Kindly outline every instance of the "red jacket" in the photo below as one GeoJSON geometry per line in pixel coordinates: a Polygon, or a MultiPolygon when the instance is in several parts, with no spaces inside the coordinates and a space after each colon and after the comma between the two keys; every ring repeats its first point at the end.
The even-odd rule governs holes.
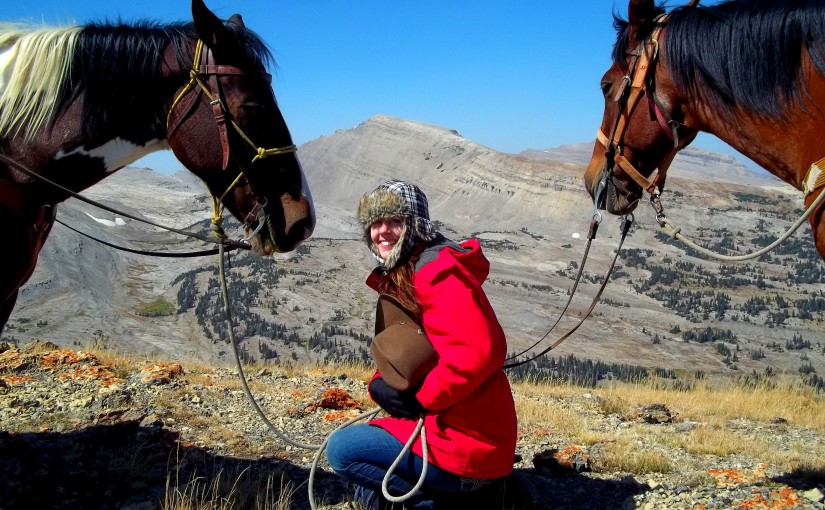
{"type": "MultiPolygon", "coordinates": [[[[464,252],[447,247],[440,249],[435,259],[419,268],[415,274],[414,283],[423,318],[423,327],[439,356],[439,363],[426,377],[415,396],[427,411],[425,420],[430,462],[441,469],[465,477],[490,479],[504,476],[512,472],[517,435],[517,422],[514,403],[509,382],[502,368],[506,353],[505,335],[481,286],[489,272],[489,263],[476,239],[461,243],[464,252]]],[[[405,444],[418,422],[406,418],[386,417],[370,423],[383,428],[405,444]]],[[[377,290],[380,274],[372,273],[366,284],[377,290]]],[[[420,438],[413,447],[415,454],[422,455],[420,438]]]]}

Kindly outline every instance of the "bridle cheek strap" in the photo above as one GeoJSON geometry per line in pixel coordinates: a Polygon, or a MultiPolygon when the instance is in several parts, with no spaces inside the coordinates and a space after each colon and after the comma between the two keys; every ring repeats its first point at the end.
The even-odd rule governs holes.
{"type": "Polygon", "coordinates": [[[228,166],[230,153],[230,147],[228,138],[227,123],[227,113],[220,95],[220,88],[216,74],[208,74],[212,92],[212,99],[210,103],[219,133],[220,142],[222,151],[222,170],[226,170],[228,166]]]}

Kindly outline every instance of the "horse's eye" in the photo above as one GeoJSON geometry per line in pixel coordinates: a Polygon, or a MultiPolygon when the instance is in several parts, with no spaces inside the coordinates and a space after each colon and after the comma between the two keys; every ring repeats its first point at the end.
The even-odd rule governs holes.
{"type": "Polygon", "coordinates": [[[266,107],[260,104],[256,103],[245,103],[240,106],[241,112],[242,110],[244,116],[249,119],[253,119],[261,117],[266,115],[267,111],[266,107]]]}
{"type": "Polygon", "coordinates": [[[600,86],[603,94],[607,98],[609,94],[612,87],[612,82],[608,81],[604,81],[606,82],[602,82],[600,86]]]}
{"type": "Polygon", "coordinates": [[[245,112],[250,113],[262,112],[266,109],[263,105],[256,103],[245,103],[240,106],[245,112]]]}

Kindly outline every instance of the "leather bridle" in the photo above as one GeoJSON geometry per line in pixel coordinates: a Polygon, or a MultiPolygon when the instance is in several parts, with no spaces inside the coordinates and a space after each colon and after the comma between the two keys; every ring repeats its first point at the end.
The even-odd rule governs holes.
{"type": "Polygon", "coordinates": [[[667,14],[662,14],[655,19],[656,26],[651,34],[635,49],[628,52],[631,56],[628,68],[629,72],[623,77],[620,85],[613,97],[613,101],[618,104],[618,112],[610,136],[606,136],[600,128],[597,132],[597,140],[605,147],[607,163],[604,171],[616,189],[629,198],[631,202],[639,199],[613,176],[613,170],[617,165],[631,179],[643,189],[652,195],[658,195],[664,187],[667,170],[679,149],[678,128],[681,124],[674,120],[665,110],[661,102],[655,94],[655,67],[658,60],[659,43],[658,38],[666,23],[667,14]],[[652,180],[644,176],[622,153],[622,146],[630,119],[642,96],[646,96],[652,119],[656,119],[666,134],[673,142],[673,149],[668,153],[660,164],[656,177],[652,180]]]}
{"type": "MultiPolygon", "coordinates": [[[[209,97],[216,124],[218,128],[222,153],[222,169],[227,169],[230,156],[230,147],[227,124],[231,126],[238,134],[255,152],[251,163],[270,156],[293,153],[297,151],[296,145],[292,144],[281,147],[265,149],[257,146],[234,120],[225,104],[219,80],[219,76],[237,76],[246,74],[237,66],[215,64],[211,49],[204,45],[203,41],[199,39],[196,45],[192,68],[189,72],[190,79],[174,100],[167,115],[167,138],[171,138],[174,131],[180,126],[200,97],[199,89],[209,97]]],[[[219,197],[212,195],[213,207],[212,225],[220,225],[222,220],[223,200],[245,175],[242,168],[239,174],[219,197]]],[[[251,224],[258,220],[258,227],[247,239],[251,238],[261,229],[266,218],[265,210],[266,200],[261,204],[260,200],[244,219],[244,228],[250,228],[251,224]]]]}

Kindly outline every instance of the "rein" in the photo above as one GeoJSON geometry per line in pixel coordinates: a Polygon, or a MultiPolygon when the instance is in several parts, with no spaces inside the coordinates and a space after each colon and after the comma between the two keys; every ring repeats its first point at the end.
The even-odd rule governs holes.
{"type": "MultiPolygon", "coordinates": [[[[73,231],[81,235],[99,243],[117,250],[135,254],[152,256],[157,257],[182,258],[193,257],[218,254],[218,248],[207,250],[188,252],[162,252],[142,250],[133,249],[118,245],[113,244],[85,232],[79,230],[56,218],[55,219],[56,222],[73,231]]],[[[234,250],[234,247],[229,248],[234,250]]]]}
{"type": "MultiPolygon", "coordinates": [[[[602,220],[602,215],[598,207],[601,200],[601,196],[606,190],[608,177],[607,173],[603,173],[597,186],[597,190],[594,196],[594,211],[582,260],[567,302],[555,323],[550,328],[541,338],[532,345],[519,353],[506,358],[505,362],[519,357],[539,345],[554,329],[566,312],[572,300],[581,278],[589,252],[592,241],[595,237],[598,227],[602,220]]],[[[595,307],[609,279],[619,255],[623,243],[635,219],[631,213],[624,217],[622,225],[622,235],[615,255],[604,277],[601,285],[583,318],[570,330],[541,352],[530,358],[503,364],[503,369],[510,369],[525,364],[538,358],[555,348],[576,331],[587,318],[595,307]]]]}
{"type": "MultiPolygon", "coordinates": [[[[502,369],[510,369],[528,363],[537,359],[557,347],[568,338],[580,327],[593,311],[601,296],[608,282],[620,253],[624,241],[632,225],[634,218],[632,214],[628,214],[623,219],[621,227],[622,234],[615,254],[603,278],[600,286],[590,305],[581,319],[569,330],[549,346],[540,352],[526,359],[505,364],[502,369]]],[[[508,360],[517,358],[533,348],[545,339],[556,326],[571,302],[583,270],[584,262],[589,251],[590,244],[596,233],[598,222],[594,220],[591,224],[591,228],[583,260],[569,299],[560,316],[546,334],[534,344],[520,353],[509,357],[508,360]]]]}
{"type": "Polygon", "coordinates": [[[192,232],[182,230],[156,223],[152,221],[129,214],[88,198],[61,185],[45,177],[34,172],[25,166],[3,154],[0,154],[0,160],[27,175],[43,182],[81,201],[103,210],[143,223],[165,230],[213,244],[233,248],[249,250],[250,246],[246,243],[232,240],[223,236],[216,239],[192,232]]]}

